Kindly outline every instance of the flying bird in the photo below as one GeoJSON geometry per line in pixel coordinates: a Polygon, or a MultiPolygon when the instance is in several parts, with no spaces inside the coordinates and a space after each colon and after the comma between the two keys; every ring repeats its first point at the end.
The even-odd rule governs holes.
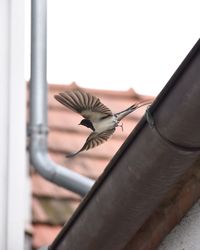
{"type": "Polygon", "coordinates": [[[137,103],[132,105],[128,108],[120,112],[116,113],[112,113],[112,111],[101,102],[100,99],[92,95],[81,90],[74,90],[72,91],[59,93],[59,94],[54,96],[56,100],[68,108],[77,113],[83,116],[84,119],[82,119],[79,125],[82,125],[92,130],[91,134],[89,135],[81,149],[76,152],[66,156],[67,157],[72,157],[76,155],[82,151],[85,151],[93,148],[103,143],[108,140],[110,136],[115,132],[115,128],[119,126],[123,128],[119,123],[123,118],[135,110],[150,103],[137,103]]]}

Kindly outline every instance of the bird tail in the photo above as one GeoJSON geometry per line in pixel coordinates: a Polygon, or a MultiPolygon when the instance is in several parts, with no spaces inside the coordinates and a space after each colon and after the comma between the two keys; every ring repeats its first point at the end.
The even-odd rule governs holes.
{"type": "Polygon", "coordinates": [[[136,103],[132,105],[128,108],[122,111],[115,114],[116,117],[118,121],[121,121],[123,118],[137,109],[143,106],[148,105],[152,103],[152,101],[150,102],[151,101],[148,101],[144,102],[136,103]]]}

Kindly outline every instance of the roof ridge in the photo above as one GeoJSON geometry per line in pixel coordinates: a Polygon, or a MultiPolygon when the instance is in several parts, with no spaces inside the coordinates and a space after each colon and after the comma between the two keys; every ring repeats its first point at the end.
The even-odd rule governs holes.
{"type": "Polygon", "coordinates": [[[93,88],[88,88],[82,87],[75,82],[70,83],[72,84],[60,84],[50,83],[48,84],[49,88],[49,91],[64,91],[68,90],[81,89],[85,91],[90,93],[94,93],[101,94],[105,96],[108,95],[108,96],[113,95],[113,97],[125,97],[123,96],[137,99],[141,99],[141,95],[135,92],[136,91],[132,88],[128,88],[127,90],[112,90],[93,88]]]}

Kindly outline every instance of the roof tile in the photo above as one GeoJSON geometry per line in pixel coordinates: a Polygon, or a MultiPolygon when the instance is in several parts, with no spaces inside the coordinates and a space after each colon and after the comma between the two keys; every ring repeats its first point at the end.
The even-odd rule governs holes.
{"type": "Polygon", "coordinates": [[[47,246],[54,240],[56,236],[59,232],[61,228],[61,226],[51,226],[42,224],[38,224],[33,226],[33,241],[32,243],[34,248],[36,249],[42,246],[47,246]]]}
{"type": "MultiPolygon", "coordinates": [[[[49,148],[51,151],[56,152],[70,153],[76,151],[78,151],[84,144],[88,135],[82,135],[78,133],[77,134],[73,133],[67,134],[68,133],[63,133],[56,131],[53,132],[55,133],[50,133],[48,138],[49,148]]],[[[97,147],[86,152],[81,152],[81,154],[86,155],[88,156],[86,157],[92,157],[105,158],[110,159],[117,151],[124,141],[112,138],[106,142],[102,144],[97,147]]],[[[75,156],[78,157],[80,156],[75,156]]]]}
{"type": "MultiPolygon", "coordinates": [[[[55,199],[56,198],[66,198],[70,200],[75,200],[80,201],[81,199],[81,197],[77,194],[76,194],[57,185],[46,180],[38,174],[37,173],[33,173],[31,177],[32,183],[32,192],[34,196],[39,197],[50,197],[55,199]]],[[[34,199],[33,200],[34,202],[38,202],[38,200],[34,199]]]]}
{"type": "Polygon", "coordinates": [[[38,223],[36,222],[43,223],[53,225],[57,225],[64,224],[66,220],[68,220],[71,216],[71,215],[74,211],[78,205],[79,203],[78,201],[74,201],[66,199],[54,198],[55,199],[48,197],[34,197],[33,200],[32,208],[33,212],[33,223],[38,223]]]}
{"type": "MultiPolygon", "coordinates": [[[[123,120],[124,132],[118,127],[113,136],[106,142],[100,146],[91,150],[84,152],[73,158],[66,158],[65,154],[79,150],[84,143],[91,130],[82,126],[78,126],[81,116],[64,107],[54,99],[54,95],[64,91],[74,89],[79,87],[74,83],[70,85],[49,85],[49,110],[48,115],[49,131],[48,142],[49,152],[51,159],[61,165],[88,177],[96,179],[101,175],[109,161],[123,143],[144,113],[145,106],[131,114],[123,120]]],[[[36,171],[31,171],[33,199],[32,201],[33,219],[33,247],[39,247],[45,245],[49,245],[60,229],[60,224],[64,223],[71,215],[80,202],[81,197],[74,193],[47,181],[37,174],[36,171]]],[[[88,92],[99,97],[103,103],[109,107],[114,112],[118,112],[128,107],[134,103],[151,99],[152,97],[139,95],[131,89],[124,91],[113,91],[90,89],[83,89],[88,92]]]]}

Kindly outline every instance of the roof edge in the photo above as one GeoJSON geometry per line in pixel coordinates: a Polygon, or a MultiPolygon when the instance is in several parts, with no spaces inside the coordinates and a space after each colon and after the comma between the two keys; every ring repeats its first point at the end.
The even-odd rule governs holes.
{"type": "Polygon", "coordinates": [[[150,111],[156,119],[158,125],[166,125],[160,128],[165,132],[165,138],[172,138],[181,145],[186,143],[187,148],[173,146],[158,135],[155,129],[151,129],[148,125],[145,118],[142,119],[111,161],[102,175],[95,184],[91,190],[52,244],[49,249],[63,250],[70,246],[72,250],[77,249],[87,250],[92,249],[101,250],[103,245],[103,249],[107,250],[112,249],[123,249],[130,239],[139,229],[152,212],[161,201],[168,190],[197,158],[199,154],[199,146],[196,151],[196,140],[200,141],[200,131],[194,129],[194,124],[200,125],[200,118],[197,114],[200,108],[199,100],[200,96],[200,77],[199,73],[200,67],[200,39],[174,74],[151,106],[150,111]],[[181,121],[184,121],[182,137],[177,137],[173,135],[179,134],[181,121]],[[169,122],[168,116],[174,119],[169,122]],[[195,141],[194,145],[188,143],[195,141]],[[187,92],[187,97],[182,98],[187,92]],[[174,116],[174,112],[180,114],[174,116]],[[159,160],[159,166],[155,164],[159,160]],[[190,120],[186,119],[189,115],[190,120]],[[193,108],[191,116],[191,107],[193,108]],[[119,214],[121,218],[119,221],[119,214]]]}

